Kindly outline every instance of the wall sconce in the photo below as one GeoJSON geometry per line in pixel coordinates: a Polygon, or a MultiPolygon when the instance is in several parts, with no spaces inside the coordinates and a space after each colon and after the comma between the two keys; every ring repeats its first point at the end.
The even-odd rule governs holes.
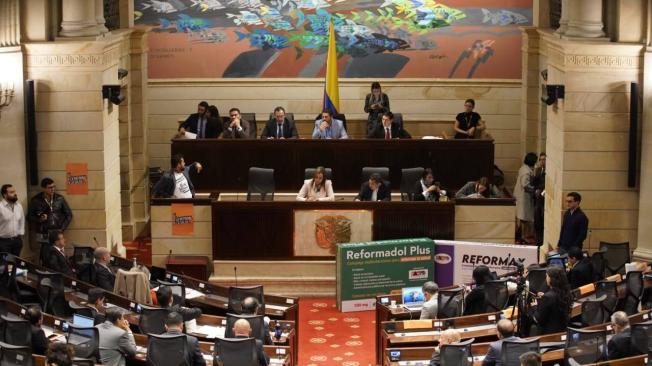
{"type": "Polygon", "coordinates": [[[556,103],[560,99],[564,99],[565,95],[565,85],[545,85],[544,89],[543,87],[544,94],[541,98],[542,102],[548,105],[552,105],[556,103]]]}
{"type": "Polygon", "coordinates": [[[12,82],[11,84],[7,83],[1,84],[0,82],[0,117],[3,110],[11,104],[13,100],[14,92],[14,85],[12,82]]]}

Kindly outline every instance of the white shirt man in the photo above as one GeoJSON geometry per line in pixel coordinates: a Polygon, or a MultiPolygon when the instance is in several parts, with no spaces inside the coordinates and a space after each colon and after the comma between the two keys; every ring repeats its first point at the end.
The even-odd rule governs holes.
{"type": "Polygon", "coordinates": [[[18,201],[17,193],[14,187],[9,184],[4,184],[1,189],[3,199],[0,203],[0,251],[10,253],[19,256],[22,248],[22,236],[24,235],[25,219],[23,208],[18,201]]]}

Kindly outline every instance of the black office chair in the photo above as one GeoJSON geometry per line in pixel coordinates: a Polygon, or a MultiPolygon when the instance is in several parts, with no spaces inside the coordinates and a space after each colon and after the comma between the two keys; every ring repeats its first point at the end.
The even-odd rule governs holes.
{"type": "Polygon", "coordinates": [[[141,304],[141,310],[139,316],[139,328],[142,334],[161,334],[165,332],[164,321],[168,314],[168,310],[163,308],[153,307],[147,306],[141,304]]]}
{"type": "Polygon", "coordinates": [[[600,241],[599,250],[604,252],[604,256],[606,263],[606,275],[610,276],[617,273],[621,274],[625,274],[625,264],[630,262],[630,255],[629,242],[615,243],[600,241]]]}
{"type": "Polygon", "coordinates": [[[387,167],[362,167],[361,183],[366,182],[368,181],[371,175],[375,173],[379,174],[384,181],[389,181],[389,168],[387,167]]]}
{"type": "Polygon", "coordinates": [[[0,365],[5,366],[34,366],[34,359],[32,354],[31,347],[21,346],[16,346],[0,342],[0,365]]]}
{"type": "Polygon", "coordinates": [[[225,338],[235,338],[233,327],[236,321],[240,319],[244,319],[248,321],[252,330],[251,335],[265,344],[265,333],[269,330],[265,328],[264,317],[263,315],[240,315],[228,313],[226,315],[226,321],[225,338]]]}
{"type": "Polygon", "coordinates": [[[259,364],[256,346],[256,338],[240,338],[236,339],[232,338],[217,338],[215,344],[215,360],[217,365],[224,366],[258,366],[259,364]]]}
{"type": "Polygon", "coordinates": [[[502,344],[501,359],[502,357],[502,365],[507,366],[522,366],[519,358],[521,354],[532,351],[540,354],[540,348],[539,339],[538,339],[526,340],[504,340],[502,344]]]}
{"type": "Polygon", "coordinates": [[[72,313],[65,299],[65,295],[62,275],[59,273],[36,270],[37,278],[37,294],[39,298],[39,302],[44,312],[52,314],[59,317],[66,317],[72,313]]]}
{"type": "Polygon", "coordinates": [[[13,258],[5,257],[0,265],[0,297],[8,298],[14,301],[18,301],[20,292],[16,279],[16,273],[17,267],[15,263],[13,258]]]}
{"type": "Polygon", "coordinates": [[[608,321],[610,314],[605,304],[607,297],[605,294],[595,299],[589,299],[582,301],[581,306],[581,324],[574,323],[573,326],[580,327],[584,327],[594,325],[602,324],[608,321]]]}
{"type": "Polygon", "coordinates": [[[67,303],[72,310],[73,314],[77,314],[86,317],[93,319],[95,319],[97,312],[94,308],[88,307],[89,306],[80,305],[71,300],[67,303]]]}
{"type": "Polygon", "coordinates": [[[273,201],[274,199],[275,184],[274,177],[274,169],[269,169],[254,167],[249,167],[249,177],[248,184],[247,201],[273,201]]]}
{"type": "Polygon", "coordinates": [[[185,305],[185,295],[186,297],[185,285],[178,283],[170,282],[159,280],[157,280],[158,286],[166,286],[170,288],[173,295],[173,304],[177,306],[177,304],[182,306],[185,305]]]}
{"type": "Polygon", "coordinates": [[[94,269],[94,252],[95,248],[87,246],[75,246],[73,253],[73,264],[76,271],[76,275],[78,279],[85,282],[92,283],[94,277],[93,273],[94,269]]]}
{"type": "Polygon", "coordinates": [[[75,353],[75,358],[86,360],[92,360],[95,362],[99,362],[100,358],[99,349],[99,330],[94,327],[84,327],[72,324],[70,324],[68,330],[67,343],[73,346],[75,353]]]}
{"type": "Polygon", "coordinates": [[[464,301],[464,288],[461,286],[455,288],[442,290],[438,290],[438,312],[437,317],[440,319],[453,318],[458,317],[462,315],[462,309],[464,301]]]}
{"type": "MultiPolygon", "coordinates": [[[[311,179],[315,176],[314,175],[316,169],[314,168],[306,168],[304,171],[304,180],[311,179]]],[[[332,169],[330,168],[324,168],[325,172],[325,178],[329,180],[332,180],[332,169]]]]}
{"type": "Polygon", "coordinates": [[[186,356],[187,350],[187,339],[185,334],[177,335],[163,335],[149,334],[147,353],[147,366],[189,366],[186,356]]]}
{"type": "Polygon", "coordinates": [[[643,271],[631,271],[627,273],[625,281],[626,283],[626,296],[624,300],[624,311],[629,315],[637,314],[643,293],[643,271]]]}
{"type": "Polygon", "coordinates": [[[410,201],[414,200],[413,195],[416,182],[420,180],[423,173],[424,169],[423,167],[416,167],[414,168],[406,168],[401,170],[402,173],[400,186],[401,200],[404,201],[410,201]]]}
{"type": "Polygon", "coordinates": [[[644,323],[633,324],[630,326],[631,332],[631,343],[635,350],[636,350],[642,354],[647,354],[648,352],[652,352],[652,321],[642,322],[644,323]]]}
{"type": "Polygon", "coordinates": [[[529,288],[530,292],[535,293],[535,294],[540,292],[544,293],[548,290],[548,286],[546,280],[546,275],[547,269],[543,268],[533,268],[528,270],[528,273],[526,278],[529,283],[529,288]]]}
{"type": "Polygon", "coordinates": [[[2,342],[12,345],[19,346],[31,347],[31,326],[28,320],[12,315],[2,315],[0,318],[0,327],[2,338],[2,342]]]}
{"type": "Polygon", "coordinates": [[[605,278],[606,265],[606,261],[604,256],[605,252],[603,251],[595,251],[591,257],[591,261],[593,277],[593,282],[596,282],[605,278]]]}
{"type": "Polygon", "coordinates": [[[228,300],[228,305],[227,312],[235,314],[242,314],[242,302],[248,297],[253,297],[258,301],[259,305],[258,314],[265,315],[265,310],[264,289],[262,285],[257,286],[245,287],[229,287],[228,300]]]}
{"type": "Polygon", "coordinates": [[[454,343],[446,345],[442,345],[440,349],[440,358],[442,366],[451,366],[458,365],[465,366],[471,364],[470,360],[473,356],[472,351],[472,344],[475,340],[475,338],[471,338],[465,341],[454,343]]]}
{"type": "Polygon", "coordinates": [[[495,312],[502,311],[506,307],[509,297],[507,284],[507,280],[490,280],[485,283],[484,288],[485,299],[486,307],[486,312],[490,313],[495,312]]]}
{"type": "Polygon", "coordinates": [[[596,299],[604,295],[607,296],[603,304],[610,315],[615,312],[618,304],[618,298],[619,300],[617,285],[616,281],[611,281],[603,280],[595,283],[595,293],[596,299]]]}
{"type": "Polygon", "coordinates": [[[606,352],[606,330],[585,330],[570,328],[570,326],[567,330],[564,354],[565,365],[580,364],[587,364],[599,362],[604,359],[606,352]]]}

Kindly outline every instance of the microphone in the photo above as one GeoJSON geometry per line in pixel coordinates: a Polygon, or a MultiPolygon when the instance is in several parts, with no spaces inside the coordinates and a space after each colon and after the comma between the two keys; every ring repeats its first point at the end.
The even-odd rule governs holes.
{"type": "Polygon", "coordinates": [[[235,287],[239,286],[238,285],[237,272],[237,266],[235,266],[233,267],[234,273],[235,283],[235,287]]]}
{"type": "Polygon", "coordinates": [[[172,253],[172,248],[171,250],[170,248],[169,253],[166,264],[166,268],[167,270],[167,266],[168,266],[171,259],[172,253]]]}

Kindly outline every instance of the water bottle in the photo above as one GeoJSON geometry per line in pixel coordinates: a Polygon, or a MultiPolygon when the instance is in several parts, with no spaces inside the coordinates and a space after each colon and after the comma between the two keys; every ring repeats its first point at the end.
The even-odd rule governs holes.
{"type": "Polygon", "coordinates": [[[282,331],[280,321],[277,320],[275,323],[274,338],[278,340],[280,340],[280,339],[282,335],[282,331]]]}

